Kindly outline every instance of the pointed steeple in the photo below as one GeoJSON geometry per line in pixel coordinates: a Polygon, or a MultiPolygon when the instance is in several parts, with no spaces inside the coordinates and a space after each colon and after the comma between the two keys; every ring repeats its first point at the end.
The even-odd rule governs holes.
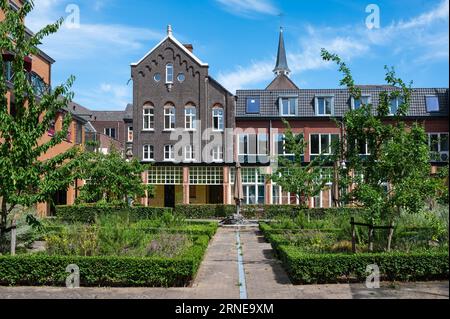
{"type": "Polygon", "coordinates": [[[284,75],[288,76],[289,75],[291,71],[288,66],[285,47],[283,33],[283,29],[284,28],[280,27],[280,32],[278,49],[277,60],[275,68],[273,71],[276,75],[284,75]]]}

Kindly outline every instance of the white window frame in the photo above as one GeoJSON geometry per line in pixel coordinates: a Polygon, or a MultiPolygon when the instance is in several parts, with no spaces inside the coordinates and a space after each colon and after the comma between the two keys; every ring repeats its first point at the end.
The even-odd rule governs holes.
{"type": "Polygon", "coordinates": [[[186,145],[184,150],[185,152],[185,161],[188,162],[195,162],[196,160],[195,149],[194,145],[186,145]]]}
{"type": "Polygon", "coordinates": [[[176,124],[176,110],[175,106],[174,106],[169,105],[164,108],[164,131],[171,131],[175,130],[176,124]],[[170,127],[168,129],[166,126],[166,119],[169,118],[170,127]]]}
{"type": "MultiPolygon", "coordinates": [[[[274,143],[273,150],[274,150],[273,152],[275,156],[295,156],[295,154],[291,153],[286,153],[286,135],[283,133],[276,133],[278,134],[274,134],[273,143],[274,143]],[[278,154],[278,137],[281,136],[282,136],[283,144],[283,154],[278,154]]],[[[297,133],[300,134],[304,134],[302,133],[297,133]]],[[[301,155],[304,156],[304,154],[301,155]]]]}
{"type": "Polygon", "coordinates": [[[192,105],[190,105],[185,107],[185,130],[190,131],[195,131],[197,128],[196,122],[197,120],[197,110],[196,106],[192,105]],[[192,111],[193,109],[194,113],[187,113],[192,111]],[[188,118],[190,124],[188,128],[188,118]]]}
{"type": "Polygon", "coordinates": [[[127,142],[132,143],[134,139],[134,136],[133,127],[129,126],[127,128],[127,142]],[[130,137],[131,135],[131,139],[130,137]]]}
{"type": "Polygon", "coordinates": [[[393,116],[397,114],[400,106],[403,102],[402,101],[402,97],[397,97],[393,99],[390,99],[389,104],[389,116],[393,116]],[[396,111],[394,114],[392,111],[392,102],[395,101],[396,103],[396,111]]]}
{"type": "Polygon", "coordinates": [[[223,132],[224,130],[224,114],[225,116],[224,108],[220,107],[214,107],[212,111],[212,125],[213,131],[218,132],[223,132]],[[218,126],[216,129],[215,124],[215,120],[217,117],[217,122],[218,126]]]}
{"type": "Polygon", "coordinates": [[[217,145],[213,147],[212,152],[212,158],[213,162],[223,162],[223,147],[219,145],[217,145]]]}
{"type": "Polygon", "coordinates": [[[143,109],[143,131],[154,131],[154,107],[151,105],[145,105],[143,109]]]}
{"type": "Polygon", "coordinates": [[[169,84],[173,84],[174,82],[174,64],[172,63],[167,63],[166,66],[166,83],[169,84]],[[171,80],[169,76],[170,75],[169,70],[171,70],[171,80]]]}
{"type": "Polygon", "coordinates": [[[340,134],[334,133],[310,133],[309,138],[309,152],[310,156],[330,155],[332,155],[332,136],[337,135],[339,140],[341,139],[340,134]],[[313,153],[312,152],[312,142],[311,142],[313,134],[314,135],[318,135],[319,137],[319,154],[313,153]],[[322,147],[322,136],[326,136],[327,134],[329,138],[329,148],[327,152],[323,152],[322,147]]]}
{"type": "Polygon", "coordinates": [[[164,145],[164,161],[168,162],[172,162],[175,161],[174,146],[169,144],[168,145],[164,145]],[[169,155],[169,157],[166,156],[169,155]]]}
{"type": "Polygon", "coordinates": [[[104,128],[104,135],[105,135],[113,139],[118,139],[117,133],[117,129],[115,128],[104,128]],[[114,135],[116,136],[112,137],[111,135],[113,134],[111,134],[112,130],[114,130],[114,135]]]}
{"type": "MultiPolygon", "coordinates": [[[[335,112],[335,96],[333,95],[316,95],[315,98],[315,115],[317,116],[321,116],[325,117],[330,116],[334,116],[335,112]],[[330,114],[326,113],[322,114],[319,114],[319,99],[328,99],[326,98],[331,99],[331,112],[330,114]]],[[[326,107],[324,107],[324,111],[326,112],[326,107]]]]}
{"type": "Polygon", "coordinates": [[[268,156],[269,154],[269,137],[268,133],[264,133],[254,134],[245,133],[243,134],[239,134],[238,137],[238,156],[268,156]],[[256,154],[253,154],[248,151],[251,149],[250,140],[250,135],[255,135],[256,137],[256,154]],[[245,146],[247,150],[247,153],[241,153],[241,137],[243,137],[244,136],[248,137],[247,138],[245,146]],[[266,138],[266,152],[261,152],[260,137],[262,137],[263,136],[267,137],[266,138]]]}
{"type": "Polygon", "coordinates": [[[148,162],[153,162],[154,160],[154,146],[152,145],[147,144],[143,145],[143,161],[148,162]],[[147,157],[146,155],[147,153],[147,157]]]}
{"type": "MultiPolygon", "coordinates": [[[[367,98],[367,104],[371,104],[372,102],[372,98],[370,94],[362,94],[360,99],[367,98]]],[[[354,110],[355,110],[355,103],[356,101],[354,97],[352,95],[351,100],[351,109],[354,110]]]]}
{"type": "Polygon", "coordinates": [[[293,117],[298,116],[298,96],[281,96],[278,101],[279,105],[279,108],[280,116],[285,117],[293,117]],[[293,100],[295,100],[294,113],[295,114],[291,114],[290,111],[289,114],[284,114],[283,100],[288,100],[289,105],[288,106],[289,111],[291,110],[291,100],[295,99],[293,100]]]}
{"type": "Polygon", "coordinates": [[[430,153],[438,153],[441,160],[442,160],[442,155],[446,155],[448,160],[449,156],[449,151],[442,151],[441,148],[441,136],[446,134],[448,143],[450,144],[450,139],[449,141],[450,136],[448,132],[429,132],[428,135],[428,144],[430,153]],[[431,150],[431,136],[433,135],[437,135],[438,137],[438,141],[437,145],[438,147],[438,151],[436,152],[431,150]]]}

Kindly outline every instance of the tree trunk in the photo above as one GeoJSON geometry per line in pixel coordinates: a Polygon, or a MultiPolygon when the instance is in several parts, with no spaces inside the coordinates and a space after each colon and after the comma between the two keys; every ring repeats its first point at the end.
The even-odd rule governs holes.
{"type": "Polygon", "coordinates": [[[395,224],[394,221],[391,221],[389,226],[392,227],[389,230],[387,244],[387,251],[389,252],[391,251],[392,237],[393,239],[394,228],[395,224]]]}

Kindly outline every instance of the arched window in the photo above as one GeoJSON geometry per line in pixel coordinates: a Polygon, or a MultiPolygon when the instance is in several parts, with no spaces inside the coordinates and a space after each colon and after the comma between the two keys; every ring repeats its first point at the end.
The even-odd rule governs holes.
{"type": "Polygon", "coordinates": [[[213,127],[213,131],[223,131],[224,129],[224,111],[222,107],[218,106],[216,106],[215,108],[214,106],[212,113],[213,127]]]}
{"type": "Polygon", "coordinates": [[[154,130],[154,107],[152,103],[145,103],[143,107],[143,130],[147,131],[151,131],[154,130]]]}
{"type": "Polygon", "coordinates": [[[185,129],[188,130],[195,130],[196,128],[197,110],[195,105],[193,104],[187,104],[185,108],[185,129]]]}
{"type": "Polygon", "coordinates": [[[164,130],[173,130],[175,129],[175,125],[176,113],[175,106],[172,104],[167,104],[164,109],[164,130]]]}
{"type": "Polygon", "coordinates": [[[173,83],[174,79],[174,70],[173,65],[172,63],[168,63],[166,66],[166,83],[173,83]]]}

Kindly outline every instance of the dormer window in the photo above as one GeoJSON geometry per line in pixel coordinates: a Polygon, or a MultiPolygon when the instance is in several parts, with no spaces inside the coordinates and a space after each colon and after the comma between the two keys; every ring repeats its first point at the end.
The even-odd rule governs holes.
{"type": "Polygon", "coordinates": [[[403,100],[401,97],[392,98],[390,102],[389,115],[393,115],[397,114],[399,107],[403,104],[403,100]]]}
{"type": "Polygon", "coordinates": [[[172,63],[168,63],[166,66],[166,83],[173,83],[174,79],[174,72],[173,65],[172,63]]]}
{"type": "Polygon", "coordinates": [[[367,105],[371,103],[371,96],[369,95],[362,95],[359,99],[355,99],[353,96],[351,99],[351,106],[353,110],[357,110],[357,109],[361,108],[362,105],[367,105]]]}
{"type": "Polygon", "coordinates": [[[279,103],[280,115],[283,116],[295,116],[299,113],[297,113],[298,107],[298,98],[296,97],[282,97],[279,99],[279,103]]]}
{"type": "Polygon", "coordinates": [[[334,113],[334,97],[332,96],[316,96],[315,101],[315,114],[318,116],[332,116],[334,113]]]}

